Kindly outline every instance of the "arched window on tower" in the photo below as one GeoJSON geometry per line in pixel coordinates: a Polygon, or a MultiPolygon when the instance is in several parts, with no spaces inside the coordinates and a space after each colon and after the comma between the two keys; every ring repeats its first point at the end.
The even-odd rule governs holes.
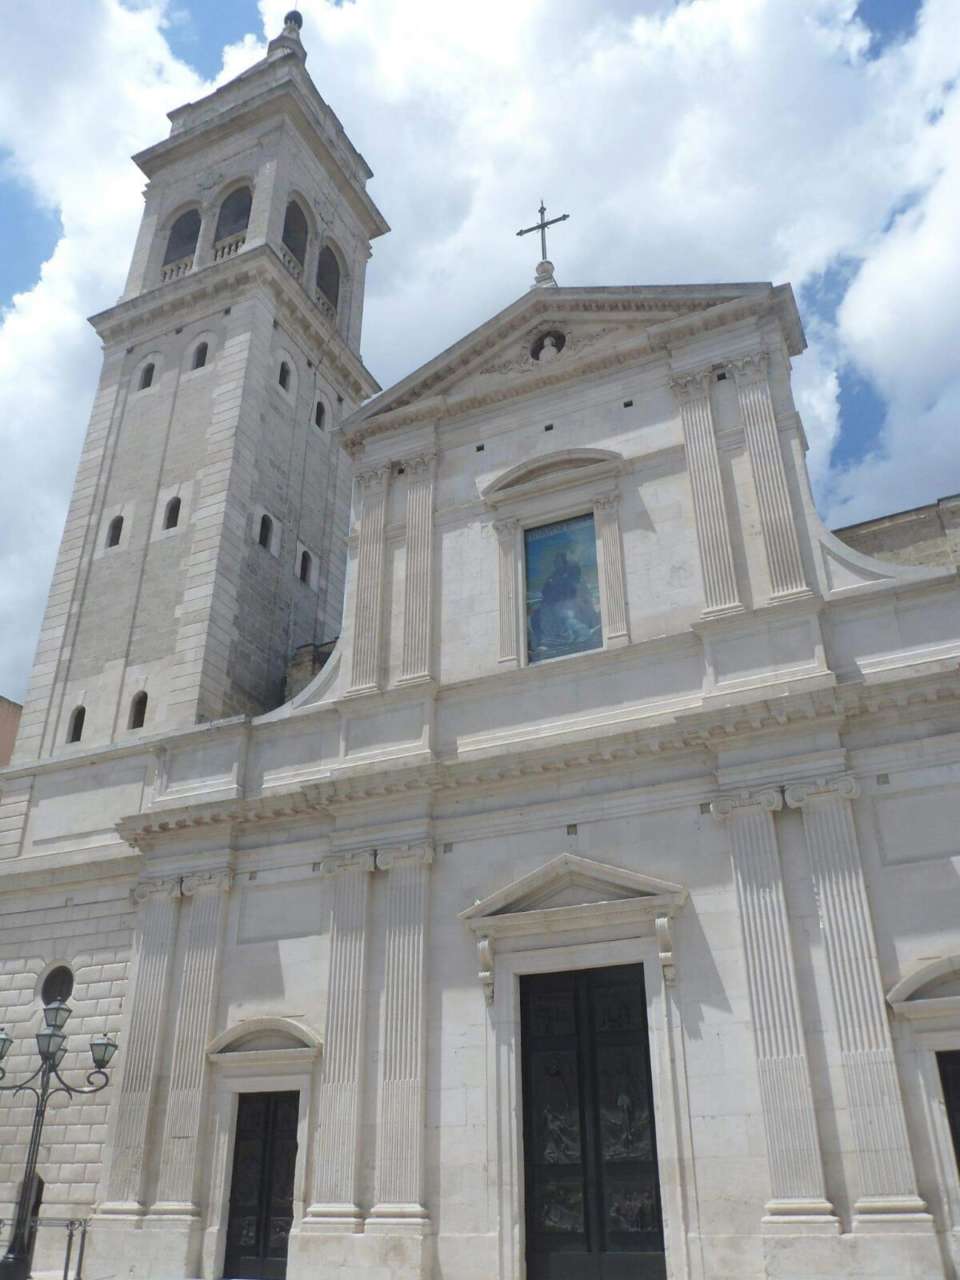
{"type": "Polygon", "coordinates": [[[123,518],[120,514],[111,519],[107,529],[106,548],[112,548],[118,546],[120,542],[123,528],[123,518]]]}
{"type": "Polygon", "coordinates": [[[174,222],[169,234],[162,265],[164,267],[181,262],[186,259],[192,259],[195,252],[201,225],[201,218],[198,209],[191,209],[181,214],[174,222]]]}
{"type": "Polygon", "coordinates": [[[195,349],[192,364],[192,368],[195,370],[203,368],[207,364],[208,350],[208,346],[207,342],[200,342],[195,349]]]}
{"type": "Polygon", "coordinates": [[[308,226],[305,214],[297,201],[291,200],[287,205],[282,236],[282,241],[284,245],[302,267],[306,259],[308,236],[308,226]]]}
{"type": "Polygon", "coordinates": [[[129,720],[129,729],[135,729],[142,728],[145,722],[148,699],[148,694],[144,691],[140,691],[134,695],[131,701],[129,720]]]}
{"type": "Polygon", "coordinates": [[[312,558],[310,554],[306,549],[301,552],[299,567],[299,578],[301,582],[309,585],[312,577],[312,558]]]}
{"type": "Polygon", "coordinates": [[[155,366],[152,362],[145,365],[142,369],[138,385],[139,390],[147,389],[152,386],[155,372],[155,366]]]}
{"type": "Polygon", "coordinates": [[[214,258],[218,259],[227,256],[238,248],[243,241],[239,239],[247,229],[252,205],[252,193],[250,187],[241,187],[230,193],[224,200],[220,208],[214,239],[214,258]],[[230,245],[224,245],[223,241],[230,241],[230,245]]]}
{"type": "Polygon", "coordinates": [[[168,530],[176,528],[179,522],[181,507],[181,499],[175,496],[168,501],[164,512],[163,529],[168,530]]]}
{"type": "Polygon", "coordinates": [[[329,246],[325,246],[321,251],[318,258],[316,282],[318,293],[324,297],[336,311],[338,307],[341,276],[339,263],[333,251],[329,246]]]}
{"type": "Polygon", "coordinates": [[[270,550],[271,546],[273,529],[273,523],[268,514],[262,514],[260,521],[258,536],[258,544],[265,549],[270,550]]]}
{"type": "Polygon", "coordinates": [[[280,367],[278,377],[278,382],[281,388],[285,391],[289,390],[290,382],[290,368],[288,362],[282,361],[280,367]]]}
{"type": "Polygon", "coordinates": [[[75,708],[71,714],[68,727],[67,740],[68,743],[77,743],[81,741],[83,732],[85,717],[85,707],[81,705],[75,708]]]}

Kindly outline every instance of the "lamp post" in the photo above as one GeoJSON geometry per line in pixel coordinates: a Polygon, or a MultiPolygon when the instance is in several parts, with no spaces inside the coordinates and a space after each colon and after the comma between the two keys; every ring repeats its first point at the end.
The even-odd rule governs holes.
{"type": "MultiPolygon", "coordinates": [[[[0,1092],[29,1093],[34,1097],[34,1114],[24,1174],[15,1216],[13,1234],[6,1253],[0,1261],[0,1280],[27,1280],[30,1269],[31,1216],[34,1184],[42,1132],[49,1100],[60,1094],[70,1097],[97,1093],[109,1084],[108,1067],[117,1049],[116,1041],[104,1034],[92,1038],[90,1042],[93,1070],[87,1074],[87,1086],[72,1086],[60,1075],[59,1068],[66,1053],[66,1038],[64,1027],[73,1012],[62,999],[56,999],[44,1007],[44,1026],[35,1034],[41,1065],[23,1082],[0,1086],[0,1092]]],[[[6,1077],[3,1063],[14,1041],[0,1026],[0,1082],[6,1077]]]]}

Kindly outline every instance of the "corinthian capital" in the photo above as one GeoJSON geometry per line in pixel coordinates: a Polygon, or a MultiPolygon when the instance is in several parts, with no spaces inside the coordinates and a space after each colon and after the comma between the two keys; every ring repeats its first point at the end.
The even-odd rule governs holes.
{"type": "Polygon", "coordinates": [[[743,790],[723,795],[714,800],[710,806],[712,815],[718,820],[723,821],[739,813],[753,811],[774,812],[779,811],[783,805],[783,797],[779,788],[772,787],[755,790],[743,790]]]}
{"type": "Polygon", "coordinates": [[[391,463],[384,463],[355,472],[354,479],[359,489],[363,492],[376,489],[385,485],[389,476],[391,468],[391,463]]]}
{"type": "Polygon", "coordinates": [[[420,453],[402,459],[400,464],[411,478],[425,475],[430,471],[436,458],[436,452],[432,450],[426,450],[420,453]]]}
{"type": "Polygon", "coordinates": [[[671,387],[678,398],[682,401],[692,400],[707,395],[711,370],[707,367],[696,370],[672,373],[670,380],[671,387]]]}
{"type": "Polygon", "coordinates": [[[808,780],[788,785],[785,790],[786,803],[792,808],[800,808],[811,799],[834,797],[851,801],[859,796],[860,788],[855,778],[846,774],[808,780]]]}
{"type": "Polygon", "coordinates": [[[726,361],[725,368],[732,373],[738,384],[761,380],[767,376],[769,364],[769,352],[765,350],[760,350],[726,361]]]}

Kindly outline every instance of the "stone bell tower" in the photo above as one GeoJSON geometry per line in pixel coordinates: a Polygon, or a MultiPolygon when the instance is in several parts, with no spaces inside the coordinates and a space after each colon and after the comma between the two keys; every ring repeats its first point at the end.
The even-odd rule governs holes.
{"type": "Polygon", "coordinates": [[[104,347],[104,361],[48,602],[14,760],[22,762],[237,714],[262,712],[282,702],[286,663],[297,646],[329,640],[340,628],[351,469],[338,440],[339,420],[378,389],[359,356],[365,270],[371,240],[389,229],[365,190],[371,172],[306,73],[300,15],[292,11],[264,59],[210,96],[170,112],[171,136],[134,157],[149,180],[142,222],[123,298],[92,320],[104,347]]]}

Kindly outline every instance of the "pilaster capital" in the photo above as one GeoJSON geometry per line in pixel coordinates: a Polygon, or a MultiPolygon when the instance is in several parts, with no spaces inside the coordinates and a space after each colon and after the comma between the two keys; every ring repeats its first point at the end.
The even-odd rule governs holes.
{"type": "Polygon", "coordinates": [[[726,361],[724,367],[733,374],[738,385],[762,380],[767,377],[770,356],[768,350],[763,349],[726,361]]]}
{"type": "Polygon", "coordinates": [[[754,790],[746,789],[720,796],[711,802],[710,809],[713,817],[720,821],[742,814],[757,811],[772,813],[781,810],[783,806],[783,796],[779,787],[770,787],[754,790]]]}
{"type": "Polygon", "coordinates": [[[681,402],[687,401],[706,396],[708,391],[711,368],[706,367],[698,369],[680,372],[671,371],[670,382],[671,388],[681,402]]]}
{"type": "Polygon", "coordinates": [[[182,896],[190,896],[204,891],[219,892],[229,892],[233,882],[233,871],[229,868],[222,867],[193,873],[182,878],[181,890],[182,896]]]}
{"type": "Polygon", "coordinates": [[[430,865],[434,858],[434,850],[432,844],[425,843],[412,845],[400,845],[376,850],[376,866],[378,870],[387,871],[412,866],[425,867],[430,865]]]}
{"type": "Polygon", "coordinates": [[[860,794],[860,787],[856,779],[847,774],[823,777],[790,784],[785,789],[786,803],[792,808],[802,808],[811,798],[831,798],[847,800],[855,800],[860,794]]]}
{"type": "Polygon", "coordinates": [[[494,520],[492,526],[497,537],[505,540],[513,537],[518,529],[520,521],[516,516],[494,520]]]}
{"type": "Polygon", "coordinates": [[[618,509],[620,502],[620,496],[619,492],[612,492],[595,497],[593,503],[594,509],[597,514],[612,514],[618,509]]]}
{"type": "Polygon", "coordinates": [[[181,881],[180,877],[166,878],[159,877],[141,880],[131,891],[131,902],[138,907],[146,905],[149,901],[157,901],[165,899],[175,899],[181,897],[181,881]]]}
{"type": "Polygon", "coordinates": [[[349,852],[333,855],[323,859],[319,868],[322,876],[331,877],[344,872],[363,873],[372,873],[376,867],[376,859],[373,850],[355,850],[349,852]]]}
{"type": "Polygon", "coordinates": [[[400,464],[411,478],[422,478],[430,473],[435,462],[437,455],[435,450],[425,450],[419,453],[402,458],[400,464]]]}
{"type": "Polygon", "coordinates": [[[385,487],[391,471],[391,464],[387,462],[357,471],[354,475],[354,480],[361,492],[375,491],[385,487]]]}

